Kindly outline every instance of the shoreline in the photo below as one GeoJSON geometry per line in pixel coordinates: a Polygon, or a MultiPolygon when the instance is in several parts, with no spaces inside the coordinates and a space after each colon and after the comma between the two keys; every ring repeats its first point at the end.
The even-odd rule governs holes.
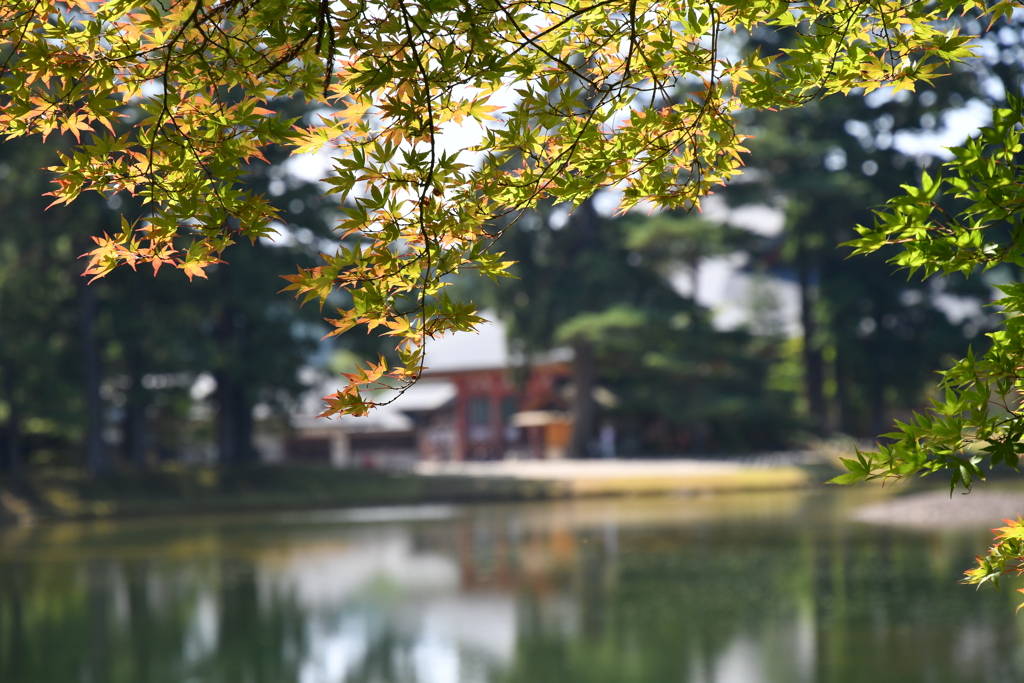
{"type": "Polygon", "coordinates": [[[673,459],[667,460],[645,459],[595,459],[591,460],[541,460],[474,462],[420,462],[414,470],[417,475],[427,477],[458,477],[480,481],[544,482],[564,488],[569,497],[612,495],[645,495],[796,488],[814,483],[806,467],[788,464],[761,464],[757,462],[699,459],[673,459]]]}
{"type": "Polygon", "coordinates": [[[850,518],[862,523],[899,529],[925,531],[987,529],[1004,525],[1003,520],[1024,515],[1024,487],[1022,483],[1015,486],[991,485],[987,487],[979,486],[968,494],[958,490],[950,496],[949,488],[921,490],[910,490],[883,501],[867,504],[855,510],[850,518]]]}
{"type": "Polygon", "coordinates": [[[256,465],[227,469],[175,465],[141,472],[121,469],[92,479],[73,469],[30,472],[22,481],[0,480],[0,525],[52,520],[103,519],[259,511],[291,511],[416,504],[506,502],[598,497],[704,493],[803,488],[826,479],[819,466],[736,460],[665,459],[656,460],[503,461],[452,463],[420,463],[413,472],[332,469],[327,467],[256,465]]]}

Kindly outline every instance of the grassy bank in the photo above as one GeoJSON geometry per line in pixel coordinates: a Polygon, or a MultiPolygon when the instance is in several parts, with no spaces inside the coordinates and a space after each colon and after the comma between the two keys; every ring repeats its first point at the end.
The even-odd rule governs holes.
{"type": "Polygon", "coordinates": [[[0,521],[12,522],[39,519],[78,519],[272,510],[287,510],[442,502],[452,503],[541,499],[596,495],[638,495],[659,493],[791,488],[820,480],[799,467],[741,468],[731,471],[674,471],[667,460],[663,472],[593,472],[605,466],[585,463],[569,464],[567,472],[482,471],[421,474],[347,470],[308,466],[254,466],[226,469],[170,465],[144,472],[122,470],[91,478],[74,469],[33,470],[21,481],[0,480],[0,521]]]}
{"type": "Polygon", "coordinates": [[[21,481],[0,480],[0,518],[8,521],[55,518],[66,519],[266,510],[283,510],[438,502],[468,502],[562,497],[568,494],[564,486],[553,482],[525,482],[506,479],[475,479],[464,477],[425,477],[407,474],[295,466],[282,467],[256,466],[227,469],[171,466],[145,472],[119,471],[92,478],[77,470],[51,470],[31,472],[21,481]]]}

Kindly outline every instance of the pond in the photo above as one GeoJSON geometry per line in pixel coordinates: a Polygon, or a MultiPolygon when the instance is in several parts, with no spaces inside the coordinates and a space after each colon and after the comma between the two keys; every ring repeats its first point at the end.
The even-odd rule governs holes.
{"type": "Polygon", "coordinates": [[[0,682],[19,683],[887,683],[1024,680],[1024,623],[1014,615],[1018,594],[956,585],[961,572],[990,539],[985,530],[951,533],[904,531],[850,521],[849,512],[879,492],[861,488],[683,497],[584,500],[510,505],[432,506],[112,522],[52,524],[0,529],[0,682]]]}

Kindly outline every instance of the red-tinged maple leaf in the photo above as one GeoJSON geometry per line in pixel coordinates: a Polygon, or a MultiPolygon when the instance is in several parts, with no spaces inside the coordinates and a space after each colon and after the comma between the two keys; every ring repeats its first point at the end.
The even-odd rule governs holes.
{"type": "Polygon", "coordinates": [[[366,415],[376,404],[372,401],[363,398],[350,386],[345,389],[323,398],[328,407],[317,417],[330,417],[340,413],[349,414],[357,417],[366,415]]]}
{"type": "Polygon", "coordinates": [[[149,256],[144,259],[151,263],[154,273],[153,272],[155,278],[163,264],[176,265],[176,260],[173,258],[167,255],[156,254],[156,255],[149,256]]]}
{"type": "Polygon", "coordinates": [[[89,0],[62,0],[63,4],[70,10],[78,9],[91,14],[93,11],[92,2],[89,0]]]}
{"type": "Polygon", "coordinates": [[[85,117],[80,115],[75,115],[66,119],[64,124],[60,126],[61,132],[71,132],[79,143],[81,142],[81,132],[85,131],[94,132],[94,130],[85,117]]]}
{"type": "Polygon", "coordinates": [[[204,279],[208,279],[208,277],[204,270],[204,265],[195,261],[186,261],[177,265],[177,267],[185,273],[191,282],[195,275],[204,279]]]}
{"type": "Polygon", "coordinates": [[[92,236],[93,241],[97,244],[97,248],[83,254],[81,258],[88,258],[87,266],[82,274],[86,276],[92,275],[90,282],[104,276],[114,268],[124,255],[124,249],[118,242],[105,233],[103,238],[92,236]]]}

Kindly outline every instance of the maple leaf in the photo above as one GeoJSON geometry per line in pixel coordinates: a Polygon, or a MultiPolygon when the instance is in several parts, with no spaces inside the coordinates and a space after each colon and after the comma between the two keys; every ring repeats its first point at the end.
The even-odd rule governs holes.
{"type": "MultiPolygon", "coordinates": [[[[191,281],[195,275],[204,279],[209,279],[204,269],[209,264],[196,261],[189,261],[187,260],[178,264],[177,267],[184,271],[190,281],[191,281]]],[[[156,271],[156,267],[154,264],[154,271],[156,271]]]]}

